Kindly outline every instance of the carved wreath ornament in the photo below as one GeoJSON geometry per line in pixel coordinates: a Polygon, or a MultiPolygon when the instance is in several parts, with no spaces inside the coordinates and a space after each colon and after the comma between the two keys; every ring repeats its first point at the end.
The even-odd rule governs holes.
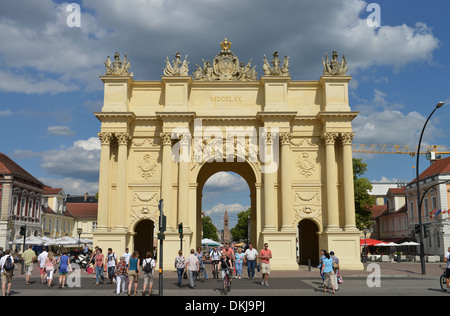
{"type": "Polygon", "coordinates": [[[150,156],[152,155],[146,154],[141,160],[138,165],[140,175],[145,179],[150,179],[154,174],[156,170],[157,163],[155,159],[150,156]]]}
{"type": "Polygon", "coordinates": [[[315,171],[315,164],[311,160],[308,153],[303,153],[302,156],[297,159],[297,166],[300,174],[305,175],[303,176],[310,177],[315,171]]]}

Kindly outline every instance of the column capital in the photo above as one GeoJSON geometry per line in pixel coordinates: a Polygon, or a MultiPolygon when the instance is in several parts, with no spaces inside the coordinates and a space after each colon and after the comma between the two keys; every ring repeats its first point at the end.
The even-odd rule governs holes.
{"type": "Polygon", "coordinates": [[[355,134],[356,133],[350,132],[346,132],[348,133],[342,133],[340,134],[340,138],[341,140],[343,145],[352,145],[352,142],[354,138],[355,134]]]}
{"type": "Polygon", "coordinates": [[[324,141],[325,145],[334,145],[336,141],[338,138],[339,134],[337,133],[324,133],[322,136],[322,140],[324,141]]]}
{"type": "Polygon", "coordinates": [[[112,133],[106,132],[101,132],[97,134],[100,140],[101,145],[108,145],[108,147],[111,143],[112,137],[113,137],[112,133]]]}
{"type": "Polygon", "coordinates": [[[160,136],[163,146],[166,145],[172,146],[172,142],[171,133],[167,132],[165,133],[161,133],[160,136]]]}
{"type": "Polygon", "coordinates": [[[127,146],[131,138],[130,134],[126,132],[122,132],[124,133],[116,133],[115,135],[117,139],[119,146],[127,146]]]}
{"type": "Polygon", "coordinates": [[[288,132],[284,132],[280,133],[280,141],[281,145],[291,145],[292,135],[292,133],[288,132]]]}

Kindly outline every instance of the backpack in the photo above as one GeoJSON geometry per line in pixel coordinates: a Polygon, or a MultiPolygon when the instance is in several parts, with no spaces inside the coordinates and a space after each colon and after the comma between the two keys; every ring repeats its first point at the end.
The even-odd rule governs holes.
{"type": "Polygon", "coordinates": [[[146,261],[146,263],[143,269],[144,272],[147,273],[151,273],[153,271],[152,264],[152,259],[149,260],[151,261],[146,261]]]}
{"type": "Polygon", "coordinates": [[[13,260],[12,260],[10,255],[6,258],[5,262],[4,267],[3,265],[5,271],[9,271],[13,270],[14,266],[13,260]]]}

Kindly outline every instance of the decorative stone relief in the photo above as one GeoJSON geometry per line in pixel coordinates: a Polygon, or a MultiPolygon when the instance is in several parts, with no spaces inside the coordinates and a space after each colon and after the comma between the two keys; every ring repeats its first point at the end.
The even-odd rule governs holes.
{"type": "Polygon", "coordinates": [[[100,133],[98,133],[98,135],[101,145],[110,145],[111,143],[112,137],[112,133],[102,132],[100,133]]]}
{"type": "Polygon", "coordinates": [[[341,140],[344,145],[352,145],[353,140],[355,135],[355,133],[341,133],[340,136],[341,136],[341,140]]]}
{"type": "Polygon", "coordinates": [[[298,170],[300,174],[306,176],[307,178],[313,175],[315,172],[316,165],[314,161],[313,161],[308,153],[304,152],[297,160],[297,162],[296,162],[298,170]]]}
{"type": "Polygon", "coordinates": [[[139,160],[138,164],[139,174],[140,174],[142,178],[147,180],[151,178],[154,174],[156,171],[157,163],[156,159],[151,156],[150,154],[146,154],[143,158],[139,160]]]}
{"type": "Polygon", "coordinates": [[[320,203],[320,196],[319,192],[295,192],[294,204],[301,204],[304,202],[310,202],[314,201],[315,202],[320,203]]]}
{"type": "Polygon", "coordinates": [[[345,55],[343,55],[343,58],[341,64],[338,60],[338,53],[335,51],[333,51],[332,60],[330,61],[327,52],[325,61],[323,57],[322,59],[323,67],[324,67],[323,74],[325,76],[345,76],[348,69],[347,61],[346,60],[345,55]]]}
{"type": "Polygon", "coordinates": [[[322,211],[320,207],[318,208],[313,208],[309,206],[305,206],[305,207],[296,208],[295,211],[294,221],[293,224],[295,225],[299,222],[304,219],[309,219],[313,220],[317,223],[322,223],[322,211]]]}
{"type": "Polygon", "coordinates": [[[153,202],[152,205],[156,205],[158,201],[158,193],[152,192],[134,192],[133,201],[134,204],[139,204],[139,202],[142,202],[146,204],[153,202]]]}
{"type": "Polygon", "coordinates": [[[159,142],[148,137],[149,138],[139,139],[133,139],[133,145],[137,147],[159,147],[160,145],[160,143],[159,142]]]}
{"type": "Polygon", "coordinates": [[[116,52],[114,58],[114,62],[111,62],[111,60],[109,56],[108,57],[105,63],[104,63],[107,70],[105,75],[108,76],[133,76],[133,73],[130,73],[129,70],[131,66],[129,61],[127,58],[127,54],[124,55],[124,60],[120,62],[120,56],[118,52],[116,52]]]}
{"type": "Polygon", "coordinates": [[[159,221],[159,214],[160,214],[159,210],[157,206],[155,207],[151,206],[153,207],[143,207],[135,209],[131,209],[131,217],[130,230],[136,222],[147,219],[153,221],[154,223],[158,223],[159,221]]]}

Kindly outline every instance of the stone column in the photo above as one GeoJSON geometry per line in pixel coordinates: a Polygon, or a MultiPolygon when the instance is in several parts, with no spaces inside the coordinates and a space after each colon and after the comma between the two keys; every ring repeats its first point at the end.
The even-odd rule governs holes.
{"type": "Polygon", "coordinates": [[[161,197],[164,201],[164,213],[167,217],[167,228],[172,227],[176,227],[176,214],[171,205],[172,199],[172,155],[171,150],[172,146],[171,133],[162,133],[160,135],[163,148],[162,149],[162,161],[161,184],[161,197]]]}
{"type": "Polygon", "coordinates": [[[335,144],[338,134],[336,133],[326,133],[322,136],[326,147],[326,181],[327,203],[327,225],[326,229],[330,231],[339,229],[339,211],[337,183],[337,171],[335,155],[335,144]]]}
{"type": "MultiPolygon", "coordinates": [[[[275,191],[274,189],[276,173],[274,172],[270,172],[269,173],[267,169],[263,175],[264,195],[264,216],[265,220],[264,225],[264,231],[277,231],[277,207],[275,203],[275,191]]],[[[266,148],[264,151],[264,153],[270,156],[272,152],[273,141],[272,136],[270,132],[263,134],[266,148]]],[[[265,159],[266,161],[269,159],[265,159]]]]}
{"type": "Polygon", "coordinates": [[[128,149],[128,145],[130,138],[130,133],[117,133],[116,136],[119,145],[118,150],[118,167],[117,178],[116,201],[116,221],[115,230],[126,231],[126,227],[127,211],[126,207],[127,189],[127,171],[128,149]]]}
{"type": "Polygon", "coordinates": [[[110,148],[112,137],[112,133],[103,132],[98,134],[101,144],[100,170],[99,177],[99,192],[98,215],[98,222],[96,230],[99,231],[106,231],[109,227],[108,223],[109,203],[110,181],[110,148]]]}
{"type": "Polygon", "coordinates": [[[191,140],[190,135],[185,134],[180,136],[181,137],[180,144],[180,159],[178,171],[179,171],[178,178],[178,224],[182,222],[185,227],[189,228],[191,226],[189,220],[189,175],[190,161],[189,163],[190,155],[190,144],[191,140]]]}
{"type": "Polygon", "coordinates": [[[281,189],[282,211],[282,223],[281,230],[284,231],[293,229],[293,220],[292,205],[291,196],[292,192],[291,187],[291,175],[292,171],[291,160],[291,141],[292,137],[291,133],[280,133],[281,155],[281,189]]]}
{"type": "Polygon", "coordinates": [[[355,206],[354,201],[354,180],[353,173],[352,150],[352,143],[355,133],[341,133],[341,139],[343,147],[343,166],[344,188],[345,217],[345,230],[356,230],[355,206]]]}

